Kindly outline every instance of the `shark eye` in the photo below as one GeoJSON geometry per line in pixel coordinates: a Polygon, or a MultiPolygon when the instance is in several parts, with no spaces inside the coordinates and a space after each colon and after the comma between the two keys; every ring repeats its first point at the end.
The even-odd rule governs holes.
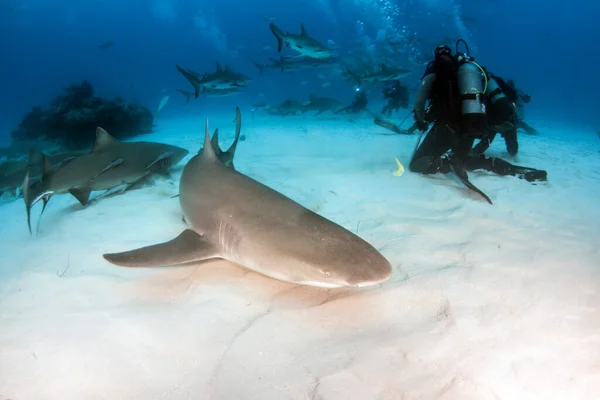
{"type": "Polygon", "coordinates": [[[331,276],[330,272],[325,272],[325,276],[330,277],[331,276]]]}

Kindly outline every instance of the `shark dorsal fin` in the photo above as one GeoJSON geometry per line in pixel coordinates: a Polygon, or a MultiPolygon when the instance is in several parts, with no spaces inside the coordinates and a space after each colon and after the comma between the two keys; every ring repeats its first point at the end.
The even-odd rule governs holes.
{"type": "Polygon", "coordinates": [[[230,154],[232,160],[232,164],[233,164],[233,160],[238,143],[240,138],[241,128],[241,113],[239,107],[236,107],[236,118],[232,121],[237,124],[236,125],[236,129],[234,141],[230,147],[226,152],[226,153],[230,154]]]}
{"type": "Polygon", "coordinates": [[[218,128],[216,128],[213,134],[213,136],[211,140],[211,143],[215,152],[215,153],[220,149],[218,141],[218,128]]]}
{"type": "Polygon", "coordinates": [[[224,71],[227,72],[231,72],[231,70],[229,66],[227,65],[225,65],[224,71]]]}
{"type": "Polygon", "coordinates": [[[206,119],[205,130],[205,134],[204,147],[201,156],[202,157],[208,160],[218,160],[218,159],[212,146],[209,130],[208,123],[208,119],[206,119]]]}
{"type": "Polygon", "coordinates": [[[301,25],[301,33],[299,33],[303,36],[308,36],[307,30],[306,29],[302,23],[301,25]]]}
{"type": "Polygon", "coordinates": [[[94,145],[92,149],[92,152],[103,150],[109,147],[119,143],[119,141],[109,134],[107,131],[100,127],[97,127],[96,132],[96,137],[94,145]]]}
{"type": "Polygon", "coordinates": [[[222,72],[223,70],[223,69],[220,63],[217,60],[216,65],[216,72],[222,72]]]}

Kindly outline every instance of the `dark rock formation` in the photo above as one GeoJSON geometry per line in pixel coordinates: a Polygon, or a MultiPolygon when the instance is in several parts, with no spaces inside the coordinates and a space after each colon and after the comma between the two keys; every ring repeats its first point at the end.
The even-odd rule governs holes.
{"type": "Polygon", "coordinates": [[[153,114],[146,108],[139,105],[126,103],[119,97],[112,100],[105,100],[94,96],[93,87],[89,82],[85,81],[79,84],[72,85],[66,88],[63,93],[51,101],[48,109],[34,107],[23,119],[20,125],[12,133],[13,140],[17,141],[42,139],[59,142],[62,146],[72,148],[90,147],[94,141],[96,127],[101,126],[114,136],[120,139],[151,132],[153,125],[153,114]]]}

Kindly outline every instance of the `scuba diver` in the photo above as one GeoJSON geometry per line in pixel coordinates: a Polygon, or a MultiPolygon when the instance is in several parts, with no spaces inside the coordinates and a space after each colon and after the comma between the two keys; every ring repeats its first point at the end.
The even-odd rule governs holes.
{"type": "Polygon", "coordinates": [[[544,181],[548,178],[546,171],[514,165],[498,158],[488,158],[482,155],[475,156],[470,153],[475,139],[487,133],[488,124],[484,99],[488,83],[487,74],[468,54],[468,45],[460,38],[456,44],[456,56],[446,45],[438,46],[434,52],[434,60],[427,65],[416,98],[414,108],[415,126],[424,134],[428,129],[431,120],[433,125],[424,139],[415,151],[409,165],[411,171],[426,174],[454,172],[468,188],[477,192],[491,203],[487,196],[468,181],[467,170],[483,169],[501,175],[511,175],[530,181],[544,181]],[[458,52],[458,45],[462,41],[467,48],[467,54],[458,52]],[[425,107],[429,100],[429,116],[426,118],[425,107]]]}
{"type": "Polygon", "coordinates": [[[487,79],[487,88],[485,93],[486,105],[486,112],[488,119],[488,126],[487,133],[483,135],[479,142],[473,149],[473,153],[478,154],[482,154],[489,148],[495,137],[499,133],[503,136],[508,153],[512,156],[516,155],[518,151],[517,129],[516,122],[517,118],[514,104],[518,96],[516,91],[512,88],[500,77],[489,72],[484,68],[487,79]]]}
{"type": "Polygon", "coordinates": [[[395,80],[391,87],[384,87],[382,91],[384,98],[388,100],[388,104],[382,108],[381,113],[387,116],[391,116],[393,110],[397,112],[399,108],[407,108],[409,103],[409,98],[408,87],[401,85],[399,80],[395,80]]]}
{"type": "Polygon", "coordinates": [[[516,92],[516,98],[514,101],[516,112],[516,125],[518,129],[523,129],[527,133],[533,135],[537,135],[539,132],[524,121],[524,104],[528,104],[531,100],[531,94],[526,94],[519,89],[517,89],[513,80],[508,80],[506,83],[510,88],[516,92]]]}
{"type": "Polygon", "coordinates": [[[355,97],[351,105],[344,107],[334,112],[339,113],[343,112],[348,113],[357,114],[366,109],[368,102],[366,92],[359,87],[356,90],[355,97]]]}

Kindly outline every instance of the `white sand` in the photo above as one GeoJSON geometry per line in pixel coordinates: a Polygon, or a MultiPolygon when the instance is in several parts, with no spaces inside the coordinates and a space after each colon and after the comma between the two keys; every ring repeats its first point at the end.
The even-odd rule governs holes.
{"type": "MultiPolygon", "coordinates": [[[[499,177],[486,173],[471,173],[471,179],[494,200],[493,207],[466,190],[452,175],[426,177],[407,172],[401,177],[393,177],[395,155],[407,163],[417,137],[388,135],[368,119],[359,123],[255,118],[244,112],[244,133],[249,139],[240,143],[236,160],[237,169],[265,183],[362,236],[381,250],[394,266],[393,278],[380,286],[359,290],[308,288],[275,281],[220,260],[195,266],[154,269],[126,269],[103,261],[102,253],[126,250],[173,238],[184,228],[176,198],[180,167],[172,180],[158,179],[155,185],[103,200],[84,209],[69,195],[54,197],[43,218],[39,237],[28,237],[23,200],[0,204],[0,400],[89,399],[581,399],[600,399],[600,163],[598,138],[591,132],[570,141],[568,131],[558,135],[542,129],[542,137],[521,136],[520,164],[548,169],[550,182],[536,186],[513,177],[499,177]]],[[[202,141],[202,118],[180,122],[163,122],[161,132],[140,139],[170,142],[197,151],[202,141]]],[[[232,115],[210,118],[211,128],[219,127],[225,146],[233,134],[232,115]]],[[[490,153],[505,156],[503,139],[497,138],[490,153]]]]}

